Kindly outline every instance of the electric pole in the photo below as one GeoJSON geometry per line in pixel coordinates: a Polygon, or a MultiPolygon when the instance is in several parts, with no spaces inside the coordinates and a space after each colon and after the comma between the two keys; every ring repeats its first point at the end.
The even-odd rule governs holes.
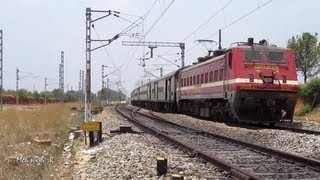
{"type": "Polygon", "coordinates": [[[47,82],[47,78],[45,78],[45,86],[44,99],[44,103],[46,106],[47,102],[47,84],[48,86],[47,82]]]}
{"type": "Polygon", "coordinates": [[[16,68],[16,105],[20,104],[19,103],[19,96],[18,92],[19,88],[19,70],[20,69],[16,68]]]}
{"type": "Polygon", "coordinates": [[[0,75],[0,102],[1,110],[3,110],[3,30],[0,30],[0,72],[1,70],[0,75]]]}
{"type": "Polygon", "coordinates": [[[81,71],[81,99],[83,103],[85,102],[84,99],[84,92],[85,88],[84,83],[85,85],[84,79],[85,79],[84,75],[84,71],[82,69],[81,71]]]}
{"type": "Polygon", "coordinates": [[[77,100],[81,101],[81,78],[82,80],[81,75],[81,69],[79,73],[79,78],[78,91],[79,99],[77,100]]]}
{"type": "MultiPolygon", "coordinates": [[[[106,10],[108,11],[102,10],[93,10],[90,8],[86,8],[86,14],[85,12],[86,18],[86,62],[85,60],[86,68],[85,93],[85,109],[84,120],[85,122],[92,121],[91,108],[91,56],[91,52],[109,45],[112,42],[117,39],[125,33],[130,30],[136,26],[133,26],[137,21],[133,22],[129,27],[132,26],[131,28],[127,29],[124,31],[120,33],[115,35],[113,38],[109,39],[92,39],[91,34],[91,28],[94,28],[94,23],[111,15],[112,15],[118,18],[120,13],[116,11],[106,10]],[[91,43],[93,42],[102,42],[103,44],[99,46],[91,48],[91,43]],[[94,13],[95,14],[103,14],[99,17],[95,18],[92,19],[91,15],[94,13]]],[[[90,146],[93,146],[95,141],[93,140],[95,139],[94,135],[92,131],[89,131],[89,134],[90,146]]]]}
{"type": "Polygon", "coordinates": [[[59,82],[60,98],[60,103],[63,103],[64,101],[64,51],[61,51],[61,63],[59,65],[59,82]]]}
{"type": "Polygon", "coordinates": [[[153,56],[153,52],[154,48],[161,47],[179,47],[181,50],[181,67],[183,68],[185,65],[184,58],[185,60],[185,43],[171,42],[150,42],[132,41],[123,41],[122,44],[124,46],[148,46],[151,50],[151,59],[153,56]]]}

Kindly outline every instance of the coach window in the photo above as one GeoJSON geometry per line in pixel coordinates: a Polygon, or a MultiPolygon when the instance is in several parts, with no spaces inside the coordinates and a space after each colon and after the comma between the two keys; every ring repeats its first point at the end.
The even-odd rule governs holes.
{"type": "Polygon", "coordinates": [[[197,84],[201,83],[200,82],[200,75],[197,75],[197,84]]]}
{"type": "Polygon", "coordinates": [[[213,80],[213,71],[210,71],[209,76],[209,82],[212,82],[213,80]]]}
{"type": "Polygon", "coordinates": [[[181,79],[180,83],[180,87],[183,87],[183,79],[181,79]]]}
{"type": "Polygon", "coordinates": [[[190,80],[188,76],[187,81],[187,86],[189,86],[189,80],[190,80]]]}
{"type": "Polygon", "coordinates": [[[219,80],[223,80],[223,69],[220,69],[219,72],[219,80]]]}
{"type": "Polygon", "coordinates": [[[205,83],[208,83],[208,73],[205,73],[205,83]]]}
{"type": "Polygon", "coordinates": [[[218,81],[218,70],[215,70],[214,73],[214,81],[218,81]]]}
{"type": "Polygon", "coordinates": [[[204,74],[201,74],[201,84],[205,83],[204,82],[204,74]]]}
{"type": "Polygon", "coordinates": [[[193,82],[193,78],[192,80],[193,77],[191,75],[190,80],[190,86],[194,85],[192,84],[193,82]]]}
{"type": "Polygon", "coordinates": [[[184,86],[186,86],[186,78],[184,78],[184,86]]]}
{"type": "Polygon", "coordinates": [[[196,85],[196,76],[193,76],[193,85],[196,85]]]}

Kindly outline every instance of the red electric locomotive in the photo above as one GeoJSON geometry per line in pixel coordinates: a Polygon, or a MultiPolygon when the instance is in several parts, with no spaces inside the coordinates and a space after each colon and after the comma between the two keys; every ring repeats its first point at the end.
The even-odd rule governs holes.
{"type": "Polygon", "coordinates": [[[239,42],[235,43],[228,49],[214,51],[213,54],[199,59],[198,63],[181,70],[180,75],[180,84],[177,84],[177,104],[178,110],[186,113],[208,117],[213,117],[233,119],[240,121],[246,121],[273,124],[280,120],[292,121],[298,90],[298,85],[294,53],[291,49],[269,46],[264,39],[258,43],[253,43],[253,38],[249,38],[247,42],[239,42]]]}
{"type": "Polygon", "coordinates": [[[239,121],[244,121],[273,124],[281,120],[292,121],[298,90],[298,85],[294,53],[291,49],[269,46],[264,39],[258,43],[253,43],[253,38],[249,38],[247,42],[239,42],[235,43],[229,48],[212,52],[206,57],[198,58],[198,62],[190,66],[178,70],[167,75],[154,80],[135,89],[131,94],[132,104],[138,106],[159,110],[175,112],[180,112],[215,119],[231,119],[239,121]]]}

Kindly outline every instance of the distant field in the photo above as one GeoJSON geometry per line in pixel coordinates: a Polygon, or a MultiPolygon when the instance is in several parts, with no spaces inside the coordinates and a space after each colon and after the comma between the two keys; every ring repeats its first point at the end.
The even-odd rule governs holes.
{"type": "Polygon", "coordinates": [[[82,121],[82,114],[75,111],[70,110],[71,107],[76,107],[80,109],[80,103],[66,103],[64,104],[50,104],[46,106],[40,105],[26,106],[18,105],[20,106],[6,105],[4,107],[4,111],[0,112],[0,157],[2,161],[0,161],[0,179],[42,179],[43,176],[46,170],[53,162],[47,160],[56,158],[62,150],[64,142],[68,139],[69,127],[74,126],[79,126],[82,121]],[[23,162],[23,161],[16,163],[14,160],[18,158],[25,158],[33,160],[39,158],[39,157],[44,158],[46,162],[37,163],[32,161],[30,162],[23,162]],[[33,139],[48,140],[51,144],[49,145],[37,144],[33,139]]]}

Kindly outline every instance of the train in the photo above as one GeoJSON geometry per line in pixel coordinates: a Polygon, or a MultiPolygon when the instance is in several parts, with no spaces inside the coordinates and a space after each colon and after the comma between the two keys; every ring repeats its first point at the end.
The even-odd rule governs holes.
{"type": "Polygon", "coordinates": [[[292,122],[294,110],[298,95],[299,86],[297,76],[295,58],[293,50],[268,44],[267,40],[262,40],[257,43],[255,43],[253,38],[248,38],[247,42],[236,42],[231,44],[229,48],[219,49],[210,52],[204,57],[199,57],[197,62],[185,67],[153,80],[134,89],[131,94],[131,103],[132,105],[159,111],[187,114],[216,120],[246,122],[273,125],[280,121],[292,122]]]}

